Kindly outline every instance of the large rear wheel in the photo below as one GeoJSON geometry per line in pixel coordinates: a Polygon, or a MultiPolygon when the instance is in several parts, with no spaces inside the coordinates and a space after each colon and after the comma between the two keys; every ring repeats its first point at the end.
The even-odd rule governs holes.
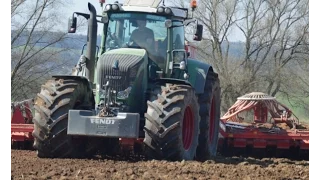
{"type": "Polygon", "coordinates": [[[187,85],[175,85],[169,84],[166,86],[161,88],[161,92],[159,89],[154,90],[154,94],[158,97],[152,101],[148,101],[148,108],[145,114],[146,120],[145,129],[145,137],[144,141],[146,154],[149,158],[157,159],[176,160],[194,160],[196,153],[196,149],[198,145],[199,125],[200,116],[199,115],[199,109],[194,89],[187,85]]]}
{"type": "Polygon", "coordinates": [[[48,157],[52,158],[57,157],[61,158],[66,157],[77,157],[85,155],[85,153],[94,150],[93,146],[84,142],[83,139],[71,137],[67,135],[68,113],[70,109],[92,109],[94,105],[92,93],[88,86],[82,81],[66,78],[54,78],[49,80],[41,87],[41,91],[37,96],[35,100],[35,115],[33,119],[34,127],[33,135],[35,139],[34,142],[34,147],[37,151],[38,157],[48,157]]]}
{"type": "Polygon", "coordinates": [[[199,145],[197,151],[197,160],[205,160],[210,159],[216,156],[218,144],[219,133],[220,111],[220,83],[218,77],[214,77],[213,72],[209,72],[205,84],[205,88],[204,93],[198,96],[198,101],[200,108],[200,115],[201,119],[200,122],[200,126],[199,145]]]}

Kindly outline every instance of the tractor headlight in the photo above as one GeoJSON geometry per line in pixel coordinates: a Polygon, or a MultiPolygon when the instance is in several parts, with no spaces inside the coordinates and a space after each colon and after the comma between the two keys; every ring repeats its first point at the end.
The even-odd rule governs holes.
{"type": "Polygon", "coordinates": [[[105,7],[105,11],[109,11],[111,9],[111,5],[109,4],[108,3],[105,7]]]}
{"type": "Polygon", "coordinates": [[[163,7],[159,7],[157,10],[158,13],[163,13],[164,12],[164,8],[163,7]]]}
{"type": "Polygon", "coordinates": [[[158,7],[157,9],[157,13],[162,14],[172,15],[172,11],[171,8],[165,7],[158,7]]]}
{"type": "Polygon", "coordinates": [[[185,70],[186,68],[186,62],[185,61],[181,61],[180,64],[179,68],[182,70],[185,70]]]}
{"type": "Polygon", "coordinates": [[[117,97],[118,99],[122,99],[123,100],[128,98],[131,91],[132,87],[128,87],[128,88],[122,91],[120,91],[117,93],[117,97]]]}
{"type": "Polygon", "coordinates": [[[119,6],[117,4],[113,4],[112,6],[112,10],[115,10],[113,11],[119,10],[119,6]]]}
{"type": "Polygon", "coordinates": [[[165,13],[167,14],[171,14],[172,12],[173,11],[169,8],[165,8],[165,13]]]}

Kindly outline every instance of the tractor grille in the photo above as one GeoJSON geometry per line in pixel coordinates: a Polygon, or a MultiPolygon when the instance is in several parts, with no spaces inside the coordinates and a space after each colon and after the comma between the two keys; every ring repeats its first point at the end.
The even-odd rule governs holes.
{"type": "Polygon", "coordinates": [[[137,75],[138,70],[143,61],[141,56],[134,55],[118,54],[103,54],[100,58],[97,64],[98,69],[97,70],[97,78],[98,82],[100,85],[100,87],[104,89],[105,88],[101,85],[105,85],[108,80],[109,84],[112,89],[118,91],[122,91],[129,87],[133,82],[135,79],[137,75]],[[115,67],[118,66],[118,69],[114,69],[113,67],[115,67]]]}

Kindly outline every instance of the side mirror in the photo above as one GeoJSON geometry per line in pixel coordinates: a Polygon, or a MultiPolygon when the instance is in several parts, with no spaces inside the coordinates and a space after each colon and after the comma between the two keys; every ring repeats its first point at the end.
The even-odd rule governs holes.
{"type": "Polygon", "coordinates": [[[103,13],[101,19],[102,24],[103,23],[107,23],[109,19],[108,15],[105,13],[103,13]]]}
{"type": "Polygon", "coordinates": [[[70,18],[69,17],[68,24],[68,33],[75,33],[76,31],[77,22],[77,18],[73,16],[70,18]]]}
{"type": "Polygon", "coordinates": [[[197,41],[201,41],[202,39],[203,29],[203,25],[197,24],[196,30],[196,34],[195,32],[193,40],[197,41]]]}

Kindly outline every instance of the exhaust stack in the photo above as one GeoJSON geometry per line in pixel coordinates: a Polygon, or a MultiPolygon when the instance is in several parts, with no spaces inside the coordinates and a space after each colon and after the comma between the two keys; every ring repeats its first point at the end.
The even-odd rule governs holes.
{"type": "Polygon", "coordinates": [[[88,59],[87,65],[89,81],[94,82],[94,75],[95,57],[96,48],[97,38],[97,28],[96,11],[95,7],[90,3],[88,3],[88,8],[90,12],[90,17],[88,21],[88,25],[87,44],[87,51],[86,56],[88,59]]]}

